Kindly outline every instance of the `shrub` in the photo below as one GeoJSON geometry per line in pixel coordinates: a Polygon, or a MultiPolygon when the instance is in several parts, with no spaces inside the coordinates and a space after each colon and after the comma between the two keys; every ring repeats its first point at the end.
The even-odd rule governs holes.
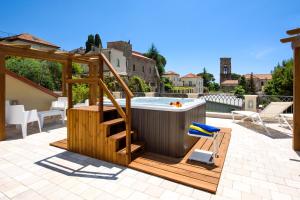
{"type": "Polygon", "coordinates": [[[150,92],[150,87],[146,84],[144,80],[137,76],[134,76],[129,79],[129,87],[132,92],[150,92]]]}

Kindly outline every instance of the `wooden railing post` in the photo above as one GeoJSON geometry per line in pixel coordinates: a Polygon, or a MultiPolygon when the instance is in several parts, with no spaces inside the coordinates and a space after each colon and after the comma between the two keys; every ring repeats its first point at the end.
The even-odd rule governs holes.
{"type": "MultiPolygon", "coordinates": [[[[104,95],[103,91],[103,87],[99,84],[99,108],[100,118],[99,116],[100,123],[103,122],[103,95],[104,95]]],[[[103,77],[103,66],[104,68],[103,64],[104,66],[103,60],[101,56],[99,56],[99,79],[104,82],[103,77]]]]}
{"type": "Polygon", "coordinates": [[[67,96],[67,87],[66,83],[67,75],[67,66],[66,62],[63,62],[62,65],[62,89],[61,87],[62,91],[62,96],[67,96]]]}
{"type": "Polygon", "coordinates": [[[126,152],[128,164],[131,162],[131,99],[127,94],[126,96],[126,152]]]}
{"type": "MultiPolygon", "coordinates": [[[[90,83],[89,86],[89,105],[96,105],[97,99],[97,84],[93,83],[90,83]]],[[[93,78],[97,77],[97,73],[96,66],[94,63],[92,63],[88,65],[89,67],[89,78],[93,78]]]]}
{"type": "Polygon", "coordinates": [[[5,90],[6,86],[5,73],[5,55],[0,52],[0,141],[4,140],[6,139],[5,124],[5,102],[6,94],[5,90]]]}
{"type": "Polygon", "coordinates": [[[300,151],[300,44],[299,46],[294,48],[294,75],[293,90],[294,96],[293,115],[293,126],[293,137],[294,135],[293,142],[293,149],[297,151],[300,151]]]}
{"type": "MultiPolygon", "coordinates": [[[[72,83],[68,83],[67,91],[68,101],[68,109],[72,108],[73,106],[72,87],[72,83]]],[[[68,80],[72,79],[72,60],[70,57],[67,61],[66,65],[67,67],[67,76],[68,80]]]]}

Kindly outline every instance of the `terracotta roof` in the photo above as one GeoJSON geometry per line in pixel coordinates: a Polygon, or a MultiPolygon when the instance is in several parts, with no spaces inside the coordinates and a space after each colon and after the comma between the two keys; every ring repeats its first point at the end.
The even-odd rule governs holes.
{"type": "MultiPolygon", "coordinates": [[[[265,79],[269,80],[272,79],[272,74],[253,74],[253,77],[256,78],[261,79],[265,79]]],[[[244,75],[246,79],[250,79],[251,74],[246,74],[244,75]]]]}
{"type": "Polygon", "coordinates": [[[238,85],[238,80],[226,80],[222,82],[221,85],[238,85]]]}
{"type": "Polygon", "coordinates": [[[41,91],[56,98],[60,96],[61,95],[59,95],[48,89],[42,86],[41,86],[34,82],[24,77],[20,76],[17,74],[7,69],[6,68],[5,73],[8,75],[22,82],[35,88],[36,89],[41,91]]]}
{"type": "Polygon", "coordinates": [[[179,74],[173,71],[168,71],[163,74],[164,75],[179,75],[179,74]]]}
{"type": "Polygon", "coordinates": [[[197,78],[202,77],[195,74],[191,73],[188,74],[187,74],[184,76],[180,78],[197,78]]]}
{"type": "Polygon", "coordinates": [[[154,60],[145,56],[141,53],[136,51],[132,51],[132,56],[139,57],[137,58],[145,59],[150,61],[154,61],[154,60]]]}
{"type": "Polygon", "coordinates": [[[59,46],[57,46],[51,43],[37,37],[27,33],[24,33],[16,35],[3,38],[0,38],[0,40],[13,41],[17,40],[21,40],[34,43],[39,44],[40,44],[52,47],[59,48],[59,46]]]}

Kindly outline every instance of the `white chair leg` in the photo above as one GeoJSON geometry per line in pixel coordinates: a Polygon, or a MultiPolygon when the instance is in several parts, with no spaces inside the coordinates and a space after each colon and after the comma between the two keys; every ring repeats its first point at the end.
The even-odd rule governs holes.
{"type": "Polygon", "coordinates": [[[266,125],[263,121],[259,115],[258,118],[258,119],[261,123],[263,127],[268,134],[269,136],[270,134],[270,133],[267,127],[266,126],[266,125]]]}
{"type": "Polygon", "coordinates": [[[234,114],[233,112],[232,115],[232,119],[233,121],[231,122],[235,123],[234,114]]]}
{"type": "Polygon", "coordinates": [[[21,125],[22,132],[23,140],[27,135],[27,123],[25,123],[21,125]]]}

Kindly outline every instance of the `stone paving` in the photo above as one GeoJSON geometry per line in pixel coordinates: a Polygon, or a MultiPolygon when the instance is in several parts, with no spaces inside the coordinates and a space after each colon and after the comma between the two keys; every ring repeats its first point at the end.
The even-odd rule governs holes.
{"type": "Polygon", "coordinates": [[[224,199],[261,200],[265,199],[292,200],[300,199],[300,153],[292,150],[292,141],[287,129],[281,128],[274,124],[269,124],[270,127],[275,128],[283,133],[270,137],[264,134],[258,133],[226,119],[207,118],[207,123],[212,125],[232,128],[232,136],[218,190],[216,195],[188,187],[130,169],[80,155],[49,146],[49,143],[66,137],[66,127],[54,127],[52,123],[47,125],[43,133],[35,133],[30,135],[25,139],[16,139],[22,134],[14,129],[9,128],[10,138],[0,143],[0,199],[20,199],[24,200],[53,199],[130,199],[160,199],[173,200],[177,199],[184,200],[192,199],[211,200],[224,199]]]}

